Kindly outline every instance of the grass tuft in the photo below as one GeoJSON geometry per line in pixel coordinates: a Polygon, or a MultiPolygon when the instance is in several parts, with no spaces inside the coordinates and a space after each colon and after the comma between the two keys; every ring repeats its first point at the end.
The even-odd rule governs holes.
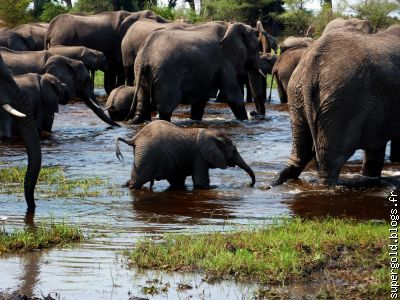
{"type": "MultiPolygon", "coordinates": [[[[91,178],[70,179],[66,177],[64,171],[61,166],[54,166],[52,167],[42,167],[38,180],[36,191],[41,197],[46,198],[62,197],[63,198],[73,198],[94,197],[100,194],[99,190],[95,190],[95,187],[99,185],[105,184],[105,181],[97,177],[91,178]]],[[[26,170],[26,167],[14,166],[16,167],[0,168],[0,194],[23,193],[23,183],[26,170]]]]}
{"type": "Polygon", "coordinates": [[[259,228],[247,228],[243,230],[228,233],[192,234],[165,234],[162,242],[156,242],[146,239],[139,241],[129,256],[132,264],[140,268],[194,271],[200,270],[213,275],[221,276],[232,275],[235,279],[250,280],[266,283],[277,283],[309,280],[314,277],[318,280],[322,276],[333,276],[351,282],[359,280],[369,282],[369,292],[379,294],[387,290],[383,283],[384,278],[383,274],[388,273],[388,262],[385,252],[388,243],[386,238],[388,227],[387,223],[360,222],[349,220],[330,219],[322,220],[303,220],[296,218],[293,219],[274,220],[272,224],[259,228]]]}
{"type": "Polygon", "coordinates": [[[64,246],[71,243],[81,242],[84,239],[82,231],[78,228],[62,223],[57,224],[53,222],[49,224],[43,223],[36,227],[32,227],[20,229],[16,229],[10,233],[0,231],[0,254],[9,253],[22,253],[58,246],[64,246]]]}

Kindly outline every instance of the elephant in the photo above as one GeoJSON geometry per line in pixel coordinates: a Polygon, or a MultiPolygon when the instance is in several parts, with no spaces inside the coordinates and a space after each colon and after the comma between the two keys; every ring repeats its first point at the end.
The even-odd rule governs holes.
{"type": "MultiPolygon", "coordinates": [[[[36,73],[41,74],[48,73],[58,78],[61,82],[66,84],[70,99],[77,98],[83,100],[88,107],[101,119],[105,122],[111,125],[120,126],[107,116],[98,104],[96,100],[88,71],[82,62],[57,55],[53,55],[49,52],[45,50],[41,51],[29,51],[17,52],[4,48],[0,48],[0,53],[3,57],[4,61],[12,74],[14,76],[30,73],[36,73]]],[[[61,104],[66,104],[66,102],[62,102],[61,104]]]]}
{"type": "Polygon", "coordinates": [[[306,48],[310,46],[314,41],[315,40],[309,37],[301,37],[289,36],[281,43],[280,48],[281,52],[279,53],[282,54],[287,50],[291,48],[299,48],[304,47],[306,48]]]}
{"type": "Polygon", "coordinates": [[[126,77],[127,81],[127,85],[133,86],[134,82],[134,65],[135,59],[140,48],[147,38],[151,33],[157,30],[168,28],[187,28],[193,26],[189,24],[183,23],[160,23],[155,21],[151,19],[140,19],[129,28],[124,37],[121,44],[122,59],[126,77]]]}
{"type": "MultiPolygon", "coordinates": [[[[38,133],[43,137],[48,137],[51,131],[54,119],[54,115],[58,110],[58,104],[67,101],[69,96],[68,94],[66,85],[61,82],[58,78],[50,74],[44,73],[46,74],[41,75],[34,73],[25,74],[13,77],[13,78],[19,87],[24,96],[30,103],[35,120],[38,133]]],[[[9,121],[15,124],[10,117],[9,121]]],[[[9,126],[12,128],[15,126],[9,126]]]]}
{"type": "MultiPolygon", "coordinates": [[[[272,74],[272,70],[276,61],[277,61],[277,57],[276,55],[272,55],[269,53],[265,53],[267,54],[260,53],[260,69],[264,75],[271,74],[272,74]]],[[[246,74],[245,76],[240,75],[238,79],[239,83],[241,87],[242,94],[244,95],[244,91],[243,87],[245,84],[247,93],[246,96],[246,102],[251,103],[253,99],[253,98],[250,85],[249,78],[246,74]]],[[[266,89],[267,89],[265,76],[264,76],[260,74],[262,82],[262,96],[264,103],[267,98],[266,95],[266,89]]]]}
{"type": "Polygon", "coordinates": [[[12,50],[19,51],[25,51],[29,50],[28,44],[27,43],[25,39],[18,33],[8,28],[0,28],[0,47],[5,47],[12,50]]]}
{"type": "Polygon", "coordinates": [[[107,60],[105,56],[102,52],[82,46],[55,46],[48,49],[51,54],[64,56],[73,59],[78,60],[83,62],[87,69],[91,72],[92,84],[94,84],[95,71],[100,70],[107,73],[107,60]]]}
{"type": "Polygon", "coordinates": [[[240,155],[232,141],[225,135],[222,132],[204,129],[182,129],[166,121],[160,120],[149,123],[144,127],[130,140],[126,140],[120,137],[115,138],[116,154],[119,160],[123,158],[117,142],[122,141],[134,148],[134,156],[135,158],[130,180],[127,181],[125,186],[135,189],[139,189],[148,182],[151,182],[150,188],[153,186],[154,180],[160,180],[167,179],[173,189],[180,189],[184,187],[186,177],[191,175],[193,180],[194,188],[199,189],[210,189],[209,168],[218,168],[225,169],[229,166],[230,167],[238,166],[248,173],[252,180],[251,187],[255,185],[255,176],[252,170],[245,162],[240,155]]]}
{"type": "Polygon", "coordinates": [[[367,34],[371,34],[373,30],[372,26],[369,20],[361,20],[356,18],[344,19],[340,17],[336,18],[328,23],[324,30],[322,34],[323,35],[332,30],[349,27],[355,29],[359,30],[362,33],[367,34]]]}
{"type": "Polygon", "coordinates": [[[268,102],[272,101],[271,100],[271,94],[274,78],[276,78],[278,92],[281,103],[287,103],[287,87],[291,76],[296,67],[299,63],[302,56],[308,49],[308,47],[294,47],[296,48],[291,48],[286,51],[280,55],[272,69],[272,75],[270,93],[268,98],[268,102]]]}
{"type": "Polygon", "coordinates": [[[135,91],[134,87],[124,85],[116,88],[111,92],[107,100],[106,107],[110,116],[112,120],[117,121],[123,121],[128,116],[134,95],[135,91]]]}
{"type": "Polygon", "coordinates": [[[315,154],[317,169],[320,183],[327,185],[336,185],[341,168],[357,149],[364,149],[364,156],[362,174],[366,176],[379,177],[383,166],[386,144],[388,140],[398,141],[400,137],[400,98],[400,25],[395,25],[382,32],[370,35],[366,35],[354,30],[333,31],[321,36],[305,54],[293,73],[288,85],[288,99],[292,130],[292,151],[287,165],[275,178],[273,185],[280,184],[289,179],[296,179],[315,154]]]}
{"type": "Polygon", "coordinates": [[[259,32],[259,40],[261,45],[260,50],[264,53],[262,54],[270,53],[272,49],[275,53],[276,55],[278,52],[278,48],[277,43],[274,37],[273,37],[266,32],[263,26],[261,21],[257,21],[256,26],[256,27],[259,32]]]}
{"type": "Polygon", "coordinates": [[[45,39],[45,49],[52,47],[61,45],[68,46],[83,46],[103,52],[107,59],[108,70],[105,74],[105,89],[108,95],[114,87],[120,85],[124,84],[125,80],[121,52],[121,42],[129,27],[138,20],[144,18],[152,19],[162,23],[167,22],[163,18],[150,11],[147,10],[131,13],[125,11],[107,12],[89,16],[69,14],[62,14],[54,18],[50,23],[45,39]]]}
{"type": "Polygon", "coordinates": [[[33,23],[24,24],[14,28],[13,31],[19,34],[23,38],[24,38],[28,47],[29,48],[25,50],[33,51],[37,51],[44,50],[44,45],[45,37],[47,30],[49,26],[49,23],[41,22],[33,23]]]}
{"type": "MultiPolygon", "coordinates": [[[[28,165],[24,180],[24,193],[26,202],[29,210],[32,211],[35,209],[35,205],[34,192],[37,180],[41,167],[41,146],[38,133],[36,129],[35,122],[30,104],[22,93],[9,72],[0,54],[0,105],[3,110],[0,109],[0,114],[11,114],[15,120],[21,136],[25,145],[28,157],[28,165]]],[[[0,115],[0,123],[4,119],[4,115],[0,115]]]]}
{"type": "Polygon", "coordinates": [[[242,23],[236,23],[229,25],[228,29],[219,22],[210,22],[202,25],[184,29],[178,28],[165,29],[153,32],[146,40],[141,48],[135,61],[135,75],[137,82],[137,87],[131,109],[128,117],[132,124],[138,124],[151,119],[151,106],[157,107],[160,119],[169,121],[174,110],[180,103],[191,104],[191,120],[202,120],[205,107],[209,98],[215,96],[218,89],[225,94],[227,102],[237,119],[242,120],[248,119],[240,87],[237,80],[238,75],[249,74],[252,87],[256,100],[257,114],[265,115],[265,109],[262,97],[262,81],[259,74],[258,36],[256,30],[242,23]]]}

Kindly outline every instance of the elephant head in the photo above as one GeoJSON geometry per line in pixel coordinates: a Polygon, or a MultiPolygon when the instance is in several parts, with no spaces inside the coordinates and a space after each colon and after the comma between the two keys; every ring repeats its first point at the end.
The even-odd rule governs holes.
{"type": "Polygon", "coordinates": [[[237,75],[244,75],[248,74],[251,88],[253,93],[258,114],[263,115],[265,114],[264,102],[262,88],[262,82],[265,78],[260,78],[260,58],[258,50],[258,33],[256,29],[239,22],[230,25],[221,41],[221,45],[225,57],[235,68],[237,72],[237,75]]]}
{"type": "Polygon", "coordinates": [[[254,186],[255,182],[255,176],[252,170],[245,162],[237,150],[237,149],[231,140],[224,134],[220,132],[210,130],[200,129],[199,131],[197,140],[199,151],[204,160],[209,164],[210,168],[217,168],[226,169],[229,165],[229,167],[233,167],[237,166],[239,167],[248,173],[252,181],[251,186],[254,186]]]}
{"type": "MultiPolygon", "coordinates": [[[[89,73],[87,69],[81,61],[70,59],[62,56],[54,55],[48,59],[44,68],[46,73],[48,73],[58,78],[62,82],[66,84],[70,99],[77,98],[83,100],[88,107],[101,119],[105,122],[111,125],[120,126],[110,119],[103,111],[97,102],[90,79],[89,73]]],[[[59,103],[63,105],[67,103],[59,103]]]]}
{"type": "Polygon", "coordinates": [[[39,137],[36,128],[35,123],[29,101],[27,101],[12,78],[0,54],[0,106],[16,120],[22,138],[25,144],[28,156],[28,165],[24,181],[24,188],[25,198],[28,206],[28,210],[34,210],[35,206],[34,197],[34,191],[41,166],[41,147],[39,137]]]}
{"type": "Polygon", "coordinates": [[[107,60],[105,55],[101,52],[93,49],[87,48],[85,47],[81,55],[81,60],[89,70],[96,70],[98,69],[104,72],[108,71],[107,70],[107,60]]]}
{"type": "Polygon", "coordinates": [[[42,102],[41,104],[43,112],[43,116],[41,119],[36,121],[41,123],[40,124],[39,128],[46,133],[50,133],[51,131],[54,119],[54,115],[58,110],[58,106],[60,102],[64,102],[68,101],[69,97],[68,90],[66,84],[62,83],[58,78],[50,74],[45,73],[45,74],[41,76],[40,82],[42,95],[42,102]]]}

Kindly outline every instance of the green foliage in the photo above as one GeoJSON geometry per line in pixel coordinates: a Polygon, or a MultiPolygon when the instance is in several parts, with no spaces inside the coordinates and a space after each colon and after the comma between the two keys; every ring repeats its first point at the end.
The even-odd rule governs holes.
{"type": "Polygon", "coordinates": [[[31,17],[27,10],[29,5],[31,1],[29,0],[0,0],[0,19],[4,22],[6,26],[12,28],[24,23],[31,21],[31,17]]]}
{"type": "Polygon", "coordinates": [[[176,9],[175,12],[175,20],[178,21],[182,21],[187,22],[191,24],[193,24],[206,21],[206,19],[201,15],[196,14],[196,12],[191,9],[183,8],[185,9],[176,9]]]}
{"type": "Polygon", "coordinates": [[[396,20],[388,16],[393,13],[400,13],[400,4],[396,2],[389,0],[367,0],[364,2],[362,2],[356,5],[350,7],[357,13],[357,17],[367,19],[371,22],[374,32],[378,28],[387,27],[396,22],[396,20]]]}
{"type": "Polygon", "coordinates": [[[112,11],[112,8],[111,1],[107,0],[78,0],[73,8],[73,12],[76,12],[88,14],[95,14],[108,11],[112,11]]]}
{"type": "Polygon", "coordinates": [[[328,4],[325,4],[322,8],[321,10],[314,19],[314,23],[313,21],[312,25],[314,28],[314,32],[312,36],[312,37],[317,38],[321,35],[324,29],[329,22],[334,19],[338,17],[344,17],[340,11],[339,9],[338,11],[332,13],[331,8],[328,4]]]}
{"type": "Polygon", "coordinates": [[[155,13],[168,20],[172,20],[171,21],[175,20],[175,10],[172,8],[167,6],[167,7],[154,6],[152,9],[155,13]]]}
{"type": "Polygon", "coordinates": [[[44,22],[49,22],[55,17],[58,15],[63,14],[68,12],[68,9],[64,6],[56,2],[57,3],[51,2],[47,2],[49,3],[45,3],[43,7],[43,11],[41,15],[40,16],[40,20],[44,22]]]}
{"type": "Polygon", "coordinates": [[[312,23],[313,19],[312,13],[310,11],[303,9],[297,9],[295,10],[290,10],[277,16],[277,19],[283,24],[284,28],[284,36],[304,36],[310,24],[312,23]]]}

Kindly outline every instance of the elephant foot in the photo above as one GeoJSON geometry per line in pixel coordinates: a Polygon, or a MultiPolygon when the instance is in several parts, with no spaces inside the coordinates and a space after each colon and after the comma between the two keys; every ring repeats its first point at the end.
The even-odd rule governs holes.
{"type": "Polygon", "coordinates": [[[382,167],[383,167],[381,163],[367,162],[363,164],[362,173],[363,176],[374,177],[380,177],[381,175],[382,167]]]}
{"type": "Polygon", "coordinates": [[[130,124],[137,125],[137,124],[141,124],[148,120],[151,120],[151,118],[149,119],[142,116],[135,116],[130,122],[130,124]]]}
{"type": "Polygon", "coordinates": [[[302,167],[291,166],[287,166],[277,175],[271,184],[271,186],[275,186],[283,184],[285,182],[290,179],[297,179],[298,177],[301,173],[303,169],[302,167]]]}
{"type": "Polygon", "coordinates": [[[337,179],[335,178],[319,178],[319,182],[321,185],[328,186],[333,186],[337,185],[337,179]]]}

